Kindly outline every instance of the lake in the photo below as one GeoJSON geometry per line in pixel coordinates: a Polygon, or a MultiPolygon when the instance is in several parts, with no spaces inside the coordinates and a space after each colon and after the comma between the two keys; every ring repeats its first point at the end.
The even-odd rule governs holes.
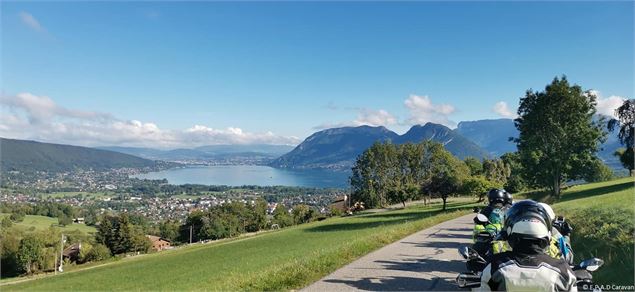
{"type": "Polygon", "coordinates": [[[237,186],[247,185],[270,186],[280,185],[285,186],[317,187],[324,188],[344,188],[348,186],[349,171],[340,171],[316,169],[299,170],[295,169],[284,169],[253,165],[225,165],[223,166],[195,166],[183,168],[175,168],[157,172],[153,172],[132,176],[143,179],[167,179],[169,183],[177,185],[184,184],[220,185],[237,186]]]}

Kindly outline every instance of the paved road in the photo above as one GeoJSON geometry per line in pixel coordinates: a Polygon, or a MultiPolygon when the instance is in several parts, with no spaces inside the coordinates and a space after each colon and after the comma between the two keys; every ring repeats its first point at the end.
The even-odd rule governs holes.
{"type": "Polygon", "coordinates": [[[470,243],[474,214],[470,214],[435,226],[418,232],[399,241],[386,246],[359,259],[305,288],[304,291],[345,291],[360,290],[383,291],[447,291],[458,290],[454,280],[458,273],[465,271],[465,262],[458,253],[458,247],[470,243]]]}

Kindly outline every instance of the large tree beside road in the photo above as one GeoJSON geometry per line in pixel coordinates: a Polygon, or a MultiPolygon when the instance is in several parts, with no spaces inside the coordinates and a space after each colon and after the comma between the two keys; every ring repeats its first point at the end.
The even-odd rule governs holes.
{"type": "Polygon", "coordinates": [[[525,176],[533,186],[548,188],[554,196],[559,197],[562,184],[567,180],[583,178],[585,174],[594,164],[597,160],[596,154],[600,144],[606,136],[602,126],[603,121],[594,121],[594,116],[596,112],[596,96],[590,91],[584,91],[579,85],[570,85],[565,76],[561,78],[556,77],[543,91],[536,91],[528,90],[521,100],[515,125],[519,132],[519,137],[515,140],[525,176]]]}
{"type": "Polygon", "coordinates": [[[634,149],[635,145],[635,99],[625,100],[620,107],[615,110],[615,114],[619,118],[609,121],[608,127],[610,131],[614,131],[617,128],[619,128],[618,136],[621,142],[626,148],[619,149],[615,152],[624,167],[629,170],[629,174],[632,174],[635,167],[634,149]]]}

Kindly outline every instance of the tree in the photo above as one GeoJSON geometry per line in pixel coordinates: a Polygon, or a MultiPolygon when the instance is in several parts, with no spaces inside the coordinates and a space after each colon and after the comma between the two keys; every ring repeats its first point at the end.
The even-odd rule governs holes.
{"type": "Polygon", "coordinates": [[[629,175],[633,175],[633,169],[635,169],[635,161],[634,148],[632,147],[630,148],[621,148],[615,151],[614,155],[618,157],[623,167],[629,170],[629,175]]]}
{"type": "Polygon", "coordinates": [[[3,217],[0,223],[0,227],[1,226],[3,230],[5,230],[9,228],[13,225],[13,223],[9,217],[3,217]]]}
{"type": "Polygon", "coordinates": [[[397,146],[389,142],[384,143],[376,142],[357,158],[355,165],[352,170],[352,174],[350,179],[352,190],[352,201],[357,201],[364,202],[366,206],[373,207],[379,206],[384,207],[390,202],[389,195],[393,190],[394,185],[397,181],[397,168],[395,167],[397,163],[397,146]]]}
{"type": "Polygon", "coordinates": [[[178,222],[173,220],[167,220],[160,223],[159,228],[160,236],[173,242],[177,241],[179,236],[179,230],[180,226],[178,222]]]}
{"type": "Polygon", "coordinates": [[[96,244],[90,248],[83,258],[83,262],[91,262],[103,260],[110,258],[111,254],[110,255],[110,250],[105,245],[101,244],[96,244]]]}
{"type": "Polygon", "coordinates": [[[442,145],[438,143],[429,144],[429,152],[427,158],[429,166],[428,170],[429,176],[423,183],[422,190],[427,193],[432,197],[440,197],[443,201],[443,210],[447,209],[447,200],[450,195],[458,193],[469,172],[468,167],[461,161],[454,157],[451,153],[444,149],[442,145]]]}
{"type": "Polygon", "coordinates": [[[147,251],[149,241],[145,236],[142,226],[136,226],[129,222],[128,214],[124,213],[119,216],[113,216],[109,215],[103,216],[97,230],[96,241],[108,247],[112,254],[118,254],[130,252],[147,251]]]}
{"type": "Polygon", "coordinates": [[[69,217],[69,216],[64,213],[61,213],[58,217],[58,223],[60,226],[64,226],[71,225],[73,221],[73,219],[69,217]]]}
{"type": "Polygon", "coordinates": [[[610,180],[613,176],[613,172],[610,167],[609,167],[600,160],[596,160],[593,164],[590,165],[590,169],[585,174],[584,180],[588,182],[599,182],[606,181],[610,180]]]}
{"type": "Polygon", "coordinates": [[[310,222],[312,214],[310,211],[310,207],[306,205],[302,204],[298,204],[300,205],[295,205],[292,209],[292,214],[295,224],[300,224],[310,222]]]}
{"type": "Polygon", "coordinates": [[[23,221],[25,217],[25,213],[20,211],[16,211],[18,212],[14,212],[8,217],[14,222],[21,222],[23,221]]]}
{"type": "Polygon", "coordinates": [[[293,225],[293,219],[285,207],[281,204],[277,204],[277,205],[273,212],[273,221],[274,223],[279,225],[279,227],[284,227],[293,225]]]}
{"type": "Polygon", "coordinates": [[[253,204],[248,206],[248,210],[249,216],[246,227],[245,228],[247,232],[255,232],[266,228],[268,222],[267,217],[267,202],[260,198],[259,198],[253,204]]]}
{"type": "Polygon", "coordinates": [[[27,234],[20,242],[20,246],[18,250],[17,256],[18,262],[23,272],[27,274],[30,274],[36,270],[38,261],[42,255],[43,250],[44,246],[43,242],[34,234],[27,234]]]}
{"type": "Polygon", "coordinates": [[[509,175],[506,180],[504,187],[504,189],[512,193],[515,193],[523,191],[527,188],[527,183],[523,177],[523,170],[518,152],[511,152],[503,154],[500,158],[509,170],[509,175]]]}
{"type": "Polygon", "coordinates": [[[482,172],[487,180],[493,183],[496,188],[501,188],[507,183],[507,179],[511,173],[510,168],[500,159],[495,159],[491,160],[487,159],[484,159],[482,164],[483,170],[482,172]]]}
{"type": "Polygon", "coordinates": [[[521,100],[515,125],[519,132],[519,137],[515,139],[525,175],[529,182],[535,186],[549,188],[554,196],[559,198],[562,183],[567,180],[582,178],[589,165],[594,162],[599,145],[604,139],[605,135],[600,125],[603,121],[594,122],[596,98],[592,92],[584,92],[580,86],[576,85],[571,86],[564,75],[561,79],[556,77],[542,92],[527,91],[525,96],[521,100]]]}
{"type": "Polygon", "coordinates": [[[392,187],[388,194],[389,200],[392,203],[402,203],[405,209],[405,205],[406,201],[417,199],[420,194],[421,194],[419,182],[424,178],[425,170],[423,167],[423,153],[424,149],[423,144],[406,143],[396,147],[395,155],[397,155],[395,163],[391,164],[393,169],[389,172],[393,175],[393,182],[392,187]]]}
{"type": "Polygon", "coordinates": [[[467,165],[470,170],[470,174],[473,176],[481,175],[483,172],[483,165],[479,159],[472,157],[468,157],[464,159],[464,163],[467,165]]]}
{"type": "Polygon", "coordinates": [[[628,99],[618,108],[615,110],[615,114],[619,119],[612,119],[608,124],[608,129],[613,132],[619,125],[619,131],[618,136],[621,143],[627,149],[621,149],[615,152],[615,155],[619,157],[620,161],[624,167],[629,170],[631,176],[635,168],[634,164],[635,140],[635,99],[628,99]]]}
{"type": "Polygon", "coordinates": [[[474,196],[478,198],[478,202],[482,202],[485,196],[489,190],[495,187],[495,184],[489,181],[482,175],[473,176],[466,179],[462,187],[462,193],[467,195],[474,196]]]}

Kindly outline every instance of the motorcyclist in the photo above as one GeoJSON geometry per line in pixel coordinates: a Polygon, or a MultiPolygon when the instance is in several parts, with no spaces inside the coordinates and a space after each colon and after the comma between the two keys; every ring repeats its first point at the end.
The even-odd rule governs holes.
{"type": "Polygon", "coordinates": [[[504,191],[504,208],[507,209],[511,208],[511,207],[513,204],[513,198],[512,194],[506,191],[506,190],[502,190],[504,191]]]}
{"type": "MultiPolygon", "coordinates": [[[[548,204],[542,203],[537,203],[545,209],[552,223],[551,228],[551,240],[550,245],[547,251],[549,255],[555,258],[562,258],[566,260],[569,264],[573,264],[573,253],[571,247],[570,240],[568,234],[563,235],[553,224],[557,218],[554,211],[548,204]]],[[[566,224],[566,225],[570,233],[570,227],[566,224]]]]}
{"type": "Polygon", "coordinates": [[[529,291],[577,291],[575,275],[566,261],[549,256],[546,252],[551,240],[551,219],[544,207],[531,200],[524,200],[514,204],[507,212],[503,228],[507,235],[507,241],[513,250],[500,253],[493,255],[490,262],[483,271],[481,278],[480,290],[485,291],[512,291],[516,290],[529,291]]]}
{"type": "Polygon", "coordinates": [[[501,230],[505,212],[504,208],[505,204],[505,191],[498,189],[493,189],[488,192],[488,206],[481,210],[480,213],[486,216],[489,220],[489,224],[484,226],[485,225],[477,224],[475,225],[474,234],[476,235],[482,231],[486,231],[494,233],[497,233],[501,230]]]}
{"type": "Polygon", "coordinates": [[[487,260],[491,256],[491,252],[497,252],[504,248],[502,241],[495,241],[497,234],[502,230],[504,219],[506,196],[505,190],[493,189],[488,192],[488,206],[481,210],[480,214],[484,215],[488,220],[485,224],[478,222],[476,218],[473,233],[473,237],[474,243],[473,247],[481,256],[487,260]]]}

